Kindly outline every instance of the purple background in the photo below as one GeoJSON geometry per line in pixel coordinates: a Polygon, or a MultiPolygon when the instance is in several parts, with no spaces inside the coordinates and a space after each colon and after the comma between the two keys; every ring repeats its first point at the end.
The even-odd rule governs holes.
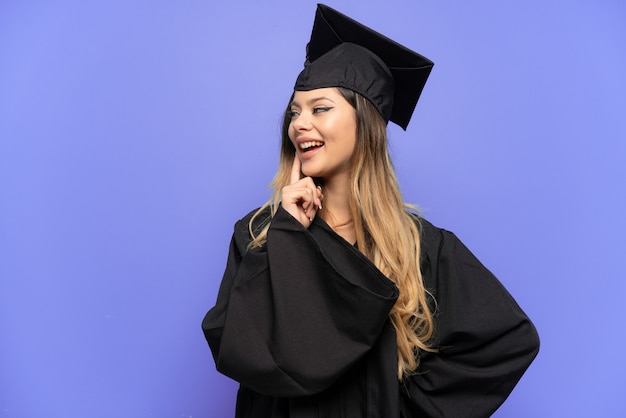
{"type": "MultiPolygon", "coordinates": [[[[74,0],[2,0],[0,10],[0,417],[232,417],[236,384],[216,372],[200,328],[201,317],[214,303],[234,221],[266,200],[277,160],[279,119],[302,63],[316,3],[278,0],[239,2],[118,0],[94,2],[74,0]]],[[[626,191],[626,4],[620,0],[498,2],[350,1],[336,1],[329,4],[425,55],[437,63],[407,133],[390,127],[393,156],[406,200],[420,205],[431,222],[454,231],[498,276],[536,323],[542,339],[541,353],[496,417],[626,417],[624,398],[626,303],[625,233],[626,191]]]]}

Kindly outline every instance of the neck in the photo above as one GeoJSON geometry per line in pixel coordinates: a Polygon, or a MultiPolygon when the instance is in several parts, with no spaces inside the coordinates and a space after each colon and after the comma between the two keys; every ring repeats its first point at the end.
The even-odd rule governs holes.
{"type": "Polygon", "coordinates": [[[352,212],[350,207],[349,190],[349,185],[347,180],[334,178],[329,181],[325,179],[323,189],[323,201],[322,205],[323,209],[320,214],[322,217],[333,229],[341,227],[353,227],[352,222],[352,212]]]}

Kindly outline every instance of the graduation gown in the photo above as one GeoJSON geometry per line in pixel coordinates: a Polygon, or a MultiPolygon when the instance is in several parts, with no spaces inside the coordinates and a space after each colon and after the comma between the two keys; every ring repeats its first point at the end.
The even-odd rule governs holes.
{"type": "Polygon", "coordinates": [[[354,247],[340,237],[318,216],[307,230],[281,206],[271,221],[265,247],[248,250],[249,237],[248,226],[252,213],[236,223],[226,267],[215,306],[204,317],[202,327],[219,371],[240,383],[236,409],[236,418],[314,418],[486,417],[491,415],[507,397],[538,352],[539,340],[534,326],[503,286],[452,233],[436,227],[420,218],[421,266],[425,284],[436,300],[435,321],[437,353],[420,353],[420,366],[416,373],[400,381],[397,377],[396,335],[387,317],[398,296],[398,288],[354,247]]]}

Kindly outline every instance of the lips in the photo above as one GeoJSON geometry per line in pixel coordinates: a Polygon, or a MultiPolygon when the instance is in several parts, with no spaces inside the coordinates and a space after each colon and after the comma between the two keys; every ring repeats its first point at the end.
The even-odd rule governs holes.
{"type": "Polygon", "coordinates": [[[320,141],[304,141],[306,142],[301,142],[299,145],[300,150],[303,152],[307,152],[317,148],[321,147],[325,144],[324,143],[320,141]]]}

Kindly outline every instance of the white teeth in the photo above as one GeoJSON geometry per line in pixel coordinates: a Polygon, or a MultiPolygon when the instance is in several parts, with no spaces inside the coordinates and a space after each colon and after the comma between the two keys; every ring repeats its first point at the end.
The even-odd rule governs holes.
{"type": "Polygon", "coordinates": [[[307,149],[314,146],[322,146],[323,144],[323,142],[315,141],[308,141],[310,142],[305,142],[300,144],[300,148],[303,149],[307,149]]]}

